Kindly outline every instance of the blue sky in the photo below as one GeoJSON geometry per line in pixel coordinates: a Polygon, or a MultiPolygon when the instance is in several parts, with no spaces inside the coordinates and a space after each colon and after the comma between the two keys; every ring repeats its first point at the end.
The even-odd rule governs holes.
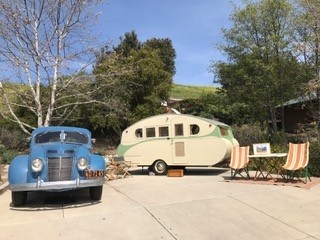
{"type": "MultiPolygon", "coordinates": [[[[200,0],[196,1],[184,0],[108,0],[100,10],[101,12],[99,24],[97,27],[102,35],[99,37],[104,41],[117,45],[119,41],[119,37],[133,30],[137,33],[139,40],[143,42],[148,39],[153,38],[170,38],[176,51],[176,74],[174,77],[174,83],[186,85],[207,86],[213,86],[213,74],[209,70],[210,62],[225,59],[215,46],[223,41],[221,30],[222,27],[230,27],[229,17],[233,9],[232,3],[228,0],[200,0]]],[[[239,6],[241,0],[233,0],[232,2],[239,6]]]]}

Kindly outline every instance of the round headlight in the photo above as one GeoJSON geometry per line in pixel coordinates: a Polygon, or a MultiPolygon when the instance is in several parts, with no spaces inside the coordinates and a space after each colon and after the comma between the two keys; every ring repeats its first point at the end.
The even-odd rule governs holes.
{"type": "Polygon", "coordinates": [[[35,158],[37,159],[32,160],[31,165],[32,171],[37,172],[38,172],[42,171],[43,167],[43,161],[39,158],[35,158]]]}
{"type": "Polygon", "coordinates": [[[88,165],[88,160],[86,158],[82,157],[78,159],[77,166],[80,171],[81,169],[81,171],[86,169],[88,165]]]}

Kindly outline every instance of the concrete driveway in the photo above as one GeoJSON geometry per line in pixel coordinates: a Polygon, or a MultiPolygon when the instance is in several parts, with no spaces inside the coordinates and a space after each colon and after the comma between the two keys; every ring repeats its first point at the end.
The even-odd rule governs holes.
{"type": "Polygon", "coordinates": [[[101,202],[91,202],[86,191],[64,193],[58,196],[61,202],[51,202],[47,199],[56,200],[56,196],[41,193],[29,195],[27,205],[21,208],[14,208],[10,206],[11,198],[10,191],[5,191],[0,197],[0,239],[170,239],[222,239],[260,239],[298,240],[320,239],[320,184],[308,190],[289,186],[257,185],[239,183],[225,182],[223,177],[229,176],[230,171],[222,169],[191,169],[182,177],[150,176],[138,170],[134,171],[132,177],[107,182],[104,187],[103,198],[101,202]]]}

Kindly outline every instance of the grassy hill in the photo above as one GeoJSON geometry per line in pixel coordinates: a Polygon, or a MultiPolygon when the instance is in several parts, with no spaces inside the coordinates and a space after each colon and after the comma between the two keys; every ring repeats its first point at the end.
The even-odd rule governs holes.
{"type": "Polygon", "coordinates": [[[189,86],[183,85],[173,84],[173,87],[171,91],[170,96],[171,98],[184,99],[193,99],[198,98],[203,94],[211,93],[215,93],[216,89],[215,87],[197,86],[189,86]]]}

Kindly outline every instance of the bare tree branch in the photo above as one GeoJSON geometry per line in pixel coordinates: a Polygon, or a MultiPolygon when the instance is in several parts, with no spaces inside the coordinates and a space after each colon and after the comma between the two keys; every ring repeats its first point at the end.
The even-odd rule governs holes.
{"type": "MultiPolygon", "coordinates": [[[[75,103],[70,102],[57,107],[57,97],[71,86],[73,80],[66,78],[68,82],[61,89],[59,85],[64,76],[75,75],[86,67],[91,66],[94,60],[94,53],[91,46],[93,37],[86,30],[86,26],[92,26],[95,19],[95,7],[102,1],[98,0],[87,1],[83,0],[41,0],[37,1],[29,0],[22,1],[16,0],[0,0],[0,66],[1,74],[0,79],[8,79],[12,82],[22,84],[27,90],[21,92],[19,88],[12,90],[11,94],[16,97],[8,97],[5,91],[5,84],[0,86],[3,104],[7,110],[0,110],[2,116],[9,120],[17,123],[24,132],[28,132],[35,127],[46,125],[50,125],[55,109],[61,109],[66,107],[79,105],[78,98],[75,103]],[[23,122],[15,112],[16,107],[24,107],[34,114],[37,120],[37,126],[33,126],[23,122]],[[44,95],[43,90],[48,91],[44,95]]],[[[63,112],[67,117],[70,112],[63,112]]]]}

